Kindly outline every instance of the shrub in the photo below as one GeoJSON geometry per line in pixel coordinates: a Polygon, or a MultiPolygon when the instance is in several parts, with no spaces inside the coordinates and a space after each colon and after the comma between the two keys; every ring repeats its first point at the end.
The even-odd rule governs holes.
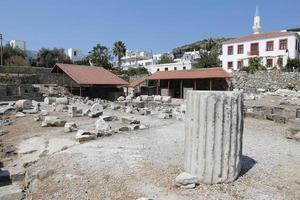
{"type": "Polygon", "coordinates": [[[240,71],[244,71],[249,73],[253,73],[257,71],[265,71],[267,70],[266,67],[261,64],[261,57],[253,57],[255,58],[250,58],[249,61],[249,66],[242,67],[240,71]]]}
{"type": "Polygon", "coordinates": [[[287,71],[293,71],[297,69],[300,69],[300,59],[288,59],[286,67],[285,67],[287,71]]]}

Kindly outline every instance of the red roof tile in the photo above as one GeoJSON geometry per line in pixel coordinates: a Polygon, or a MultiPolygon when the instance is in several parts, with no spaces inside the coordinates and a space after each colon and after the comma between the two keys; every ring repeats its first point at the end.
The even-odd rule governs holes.
{"type": "Polygon", "coordinates": [[[147,77],[142,77],[138,78],[134,80],[131,82],[130,83],[128,86],[129,87],[133,87],[133,88],[141,84],[147,80],[147,77]]]}
{"type": "Polygon", "coordinates": [[[128,83],[114,74],[105,69],[101,67],[85,66],[81,65],[65,64],[57,63],[52,70],[51,73],[56,73],[55,69],[58,68],[65,72],[68,76],[74,80],[77,84],[82,85],[127,85],[128,83]]]}
{"type": "Polygon", "coordinates": [[[220,67],[217,68],[210,68],[200,69],[188,70],[168,71],[159,71],[153,74],[146,79],[149,80],[164,80],[170,79],[168,80],[175,79],[196,79],[215,78],[229,78],[232,76],[220,67]]]}
{"type": "Polygon", "coordinates": [[[247,41],[251,41],[256,40],[268,38],[278,37],[290,35],[297,34],[294,32],[271,32],[267,33],[253,34],[246,36],[230,40],[224,42],[223,44],[238,43],[247,41]]]}

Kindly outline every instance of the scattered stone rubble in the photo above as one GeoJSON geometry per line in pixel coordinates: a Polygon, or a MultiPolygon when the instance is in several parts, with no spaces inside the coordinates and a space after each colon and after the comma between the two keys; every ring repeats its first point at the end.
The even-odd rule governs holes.
{"type": "MultiPolygon", "coordinates": [[[[42,105],[48,105],[47,109],[41,110],[41,104],[33,101],[24,99],[0,109],[0,113],[13,113],[18,118],[27,117],[32,115],[34,121],[41,122],[43,127],[61,127],[61,131],[67,133],[75,132],[72,140],[75,144],[75,140],[81,143],[97,139],[97,137],[109,136],[118,133],[150,128],[148,125],[142,124],[138,116],[150,115],[165,120],[173,119],[180,120],[184,120],[187,111],[187,107],[184,100],[180,103],[174,103],[171,97],[167,96],[154,95],[150,96],[146,95],[142,95],[137,97],[130,96],[124,97],[119,97],[117,102],[110,102],[103,100],[78,97],[46,97],[42,105]],[[68,121],[50,112],[65,112],[70,117],[86,117],[95,118],[93,130],[88,130],[72,121],[68,121]],[[103,115],[106,108],[125,114],[125,116],[119,118],[113,115],[103,115]],[[113,126],[115,122],[118,123],[118,127],[113,126]],[[85,105],[84,109],[81,105],[85,105]]],[[[34,149],[24,153],[18,153],[19,157],[18,164],[9,169],[10,175],[9,180],[13,182],[24,181],[33,188],[37,180],[42,180],[54,174],[53,169],[44,170],[37,172],[26,172],[25,169],[32,165],[45,155],[49,155],[49,149],[42,152],[34,153],[38,150],[34,149]]],[[[300,109],[292,109],[276,107],[253,106],[251,107],[245,107],[246,116],[256,115],[264,119],[274,120],[275,122],[284,123],[291,119],[300,118],[300,109]]],[[[208,183],[224,182],[231,181],[235,179],[240,167],[239,160],[237,158],[237,165],[233,171],[226,180],[215,176],[209,181],[197,174],[197,176],[192,175],[194,171],[185,166],[185,171],[175,178],[176,186],[187,189],[195,188],[200,181],[208,183]]],[[[266,95],[281,96],[287,98],[282,101],[282,105],[299,105],[299,100],[300,96],[299,92],[284,89],[273,92],[267,92],[263,89],[258,89],[259,94],[250,94],[243,97],[246,99],[258,99],[266,95]]],[[[1,192],[4,187],[0,187],[0,199],[7,199],[11,198],[15,199],[19,199],[23,198],[23,189],[13,183],[5,187],[5,192],[1,192]]],[[[300,129],[289,129],[287,132],[286,138],[300,141],[300,129]]],[[[9,126],[13,121],[9,118],[0,119],[0,125],[9,126]]],[[[15,154],[15,146],[7,146],[5,152],[8,154],[15,154]]],[[[205,107],[210,108],[202,104],[201,109],[205,107]]],[[[1,130],[0,135],[4,132],[6,130],[1,130]]]]}
{"type": "Polygon", "coordinates": [[[44,127],[55,126],[59,127],[63,127],[65,125],[66,121],[57,116],[46,116],[41,126],[44,127]]]}
{"type": "Polygon", "coordinates": [[[78,142],[81,142],[79,143],[83,142],[96,139],[97,138],[97,134],[96,133],[85,130],[79,129],[81,130],[78,130],[75,137],[78,142]]]}
{"type": "MultiPolygon", "coordinates": [[[[37,102],[26,99],[0,107],[0,113],[5,113],[5,115],[0,121],[0,125],[7,126],[11,125],[14,121],[9,117],[14,115],[17,118],[24,118],[29,117],[36,122],[41,122],[41,127],[61,127],[61,131],[65,133],[70,133],[74,132],[74,144],[64,139],[57,139],[53,138],[47,141],[47,148],[45,141],[38,138],[31,138],[25,141],[21,151],[14,146],[7,145],[1,150],[7,155],[17,155],[17,164],[9,168],[10,177],[6,177],[12,184],[0,188],[0,198],[11,199],[22,199],[24,195],[23,189],[35,192],[37,182],[53,175],[54,171],[50,169],[34,172],[30,171],[31,167],[42,157],[46,155],[50,155],[58,151],[63,150],[69,146],[75,145],[76,141],[81,143],[96,139],[100,137],[108,136],[119,133],[145,129],[150,127],[142,122],[134,116],[130,116],[131,114],[140,115],[151,115],[159,117],[160,114],[166,115],[165,119],[169,119],[175,116],[183,116],[185,112],[184,106],[173,105],[170,97],[154,96],[143,95],[135,98],[133,96],[120,98],[118,102],[110,102],[99,99],[93,99],[78,97],[46,97],[42,103],[37,102]],[[74,122],[66,120],[58,115],[57,112],[65,112],[67,117],[86,117],[95,118],[95,122],[93,130],[88,130],[83,127],[79,126],[74,122]],[[114,115],[103,115],[106,108],[124,113],[120,119],[114,115]],[[16,185],[15,182],[24,182],[25,188],[16,185]],[[1,192],[3,188],[7,192],[1,192]],[[63,145],[60,140],[63,140],[63,145]]],[[[1,129],[1,134],[7,134],[7,131],[1,129]]],[[[177,118],[182,120],[182,117],[177,118]]]]}
{"type": "Polygon", "coordinates": [[[65,122],[64,129],[65,134],[66,133],[73,132],[78,130],[78,128],[75,122],[67,122],[66,124],[65,122]]]}
{"type": "Polygon", "coordinates": [[[192,175],[186,172],[183,172],[177,176],[175,180],[175,182],[176,186],[180,187],[184,189],[191,189],[195,188],[199,181],[197,176],[192,175]]]}

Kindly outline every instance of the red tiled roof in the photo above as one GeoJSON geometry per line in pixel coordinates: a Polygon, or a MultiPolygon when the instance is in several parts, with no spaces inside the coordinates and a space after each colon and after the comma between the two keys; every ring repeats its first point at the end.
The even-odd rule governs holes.
{"type": "Polygon", "coordinates": [[[149,80],[165,80],[170,79],[168,80],[175,79],[196,79],[215,78],[229,78],[232,76],[220,67],[216,67],[218,68],[210,68],[200,69],[188,70],[168,71],[159,71],[153,74],[146,79],[149,80]]]}
{"type": "Polygon", "coordinates": [[[129,87],[133,87],[133,88],[141,84],[147,80],[147,77],[142,77],[138,78],[134,80],[131,82],[130,83],[128,86],[129,87]]]}
{"type": "Polygon", "coordinates": [[[230,40],[224,42],[223,44],[238,43],[247,41],[251,41],[256,40],[268,38],[278,37],[290,35],[297,34],[294,32],[271,32],[267,33],[253,34],[246,36],[230,40]]]}
{"type": "Polygon", "coordinates": [[[78,65],[57,63],[51,71],[51,73],[56,73],[55,69],[59,68],[64,72],[78,84],[81,85],[127,85],[128,83],[114,74],[105,69],[101,67],[97,67],[78,65]]]}

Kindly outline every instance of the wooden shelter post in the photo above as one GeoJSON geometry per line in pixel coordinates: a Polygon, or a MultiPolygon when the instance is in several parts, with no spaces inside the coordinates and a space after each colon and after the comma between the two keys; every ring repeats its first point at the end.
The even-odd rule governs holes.
{"type": "Polygon", "coordinates": [[[156,95],[158,95],[158,93],[159,87],[158,89],[160,80],[157,80],[156,89],[156,95]]]}
{"type": "Polygon", "coordinates": [[[180,98],[183,98],[183,94],[181,93],[183,93],[182,88],[182,80],[180,80],[180,98]]]}
{"type": "Polygon", "coordinates": [[[168,94],[170,97],[170,80],[168,80],[168,94]]]}

